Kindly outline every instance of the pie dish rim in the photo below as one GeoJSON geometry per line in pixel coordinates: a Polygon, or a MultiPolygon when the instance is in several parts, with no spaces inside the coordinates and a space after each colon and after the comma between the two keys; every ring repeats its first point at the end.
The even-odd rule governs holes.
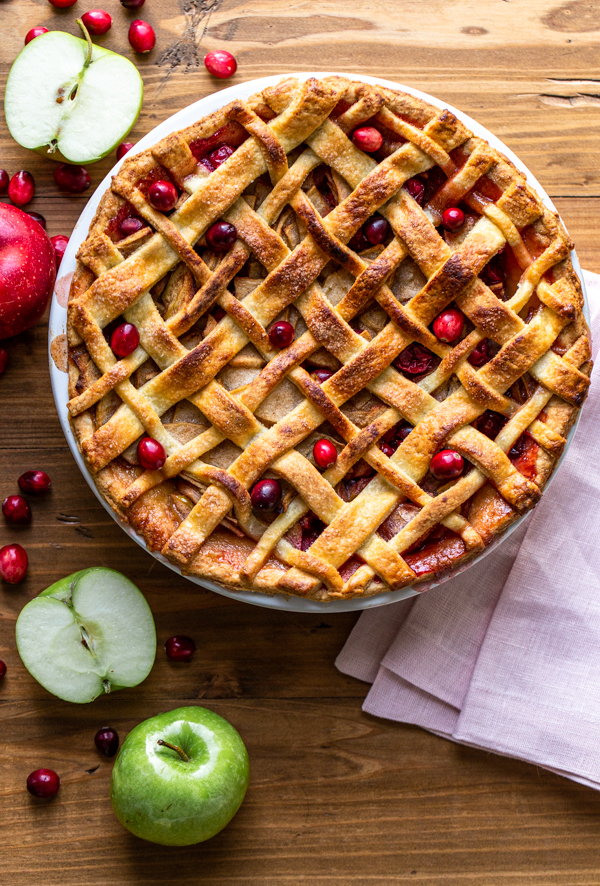
{"type": "MultiPolygon", "coordinates": [[[[207,96],[175,113],[145,135],[135,146],[130,155],[146,150],[167,135],[180,129],[236,99],[244,99],[288,77],[294,77],[299,80],[337,76],[403,91],[440,108],[447,108],[477,136],[484,138],[491,146],[504,154],[526,177],[529,184],[535,189],[545,206],[556,212],[550,197],[522,161],[496,136],[468,115],[437,98],[412,87],[382,78],[352,73],[326,72],[302,72],[275,75],[239,83],[207,96]]],[[[405,587],[397,591],[382,592],[370,597],[335,601],[317,601],[280,593],[272,595],[263,592],[229,589],[206,578],[185,574],[186,578],[203,587],[228,597],[268,608],[305,612],[358,611],[399,601],[419,594],[424,588],[405,587]]],[[[105,508],[130,537],[161,562],[180,575],[185,575],[158,551],[150,551],[143,537],[118,516],[101,494],[85,464],[68,419],[67,400],[67,375],[58,368],[49,353],[52,390],[62,428],[72,453],[85,479],[105,508]]],[[[59,281],[75,269],[75,253],[87,235],[94,214],[115,173],[123,161],[119,161],[99,184],[77,221],[62,263],[59,281]]],[[[458,575],[464,570],[477,563],[520,526],[528,512],[516,520],[476,556],[426,586],[431,589],[458,575]]],[[[49,325],[49,344],[66,330],[67,309],[60,305],[55,294],[52,301],[49,325]]],[[[580,280],[584,297],[584,317],[589,322],[589,308],[583,275],[576,252],[571,250],[572,267],[580,280]]],[[[581,413],[580,409],[568,435],[565,448],[545,485],[546,489],[558,470],[576,431],[581,413]]]]}

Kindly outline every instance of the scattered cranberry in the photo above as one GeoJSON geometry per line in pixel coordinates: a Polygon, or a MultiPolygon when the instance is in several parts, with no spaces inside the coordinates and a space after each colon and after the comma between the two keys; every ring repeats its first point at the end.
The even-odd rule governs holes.
{"type": "Polygon", "coordinates": [[[486,364],[491,358],[489,351],[489,343],[487,339],[484,339],[474,348],[469,357],[468,360],[473,366],[480,367],[486,364]]]}
{"type": "MultiPolygon", "coordinates": [[[[60,787],[60,779],[55,771],[48,769],[39,769],[31,772],[27,779],[27,789],[29,793],[38,798],[43,799],[51,799],[56,795],[60,787]]],[[[54,5],[58,5],[58,0],[51,0],[54,5]]]]}
{"type": "Polygon", "coordinates": [[[112,23],[112,19],[108,12],[101,9],[93,9],[82,15],[82,21],[91,35],[96,36],[100,36],[105,34],[110,30],[112,23]]]}
{"type": "Polygon", "coordinates": [[[57,166],[54,172],[54,179],[59,189],[69,193],[81,193],[88,189],[91,183],[91,178],[85,167],[63,163],[57,166]]]}
{"type": "Polygon", "coordinates": [[[258,510],[265,511],[273,511],[279,506],[282,496],[282,489],[280,483],[274,479],[264,479],[255,484],[251,493],[251,498],[252,506],[258,510]]]}
{"type": "Polygon", "coordinates": [[[371,219],[363,226],[364,234],[371,245],[378,245],[384,242],[388,235],[390,226],[386,219],[380,217],[371,219]]]}
{"type": "Polygon", "coordinates": [[[327,439],[320,439],[314,444],[313,451],[313,455],[318,466],[324,469],[328,468],[337,462],[338,454],[336,447],[327,439]]]}
{"type": "Polygon", "coordinates": [[[9,359],[7,350],[4,347],[0,347],[0,377],[4,372],[8,364],[9,359]]]}
{"type": "Polygon", "coordinates": [[[357,231],[350,240],[348,244],[350,248],[356,252],[360,252],[365,250],[365,249],[369,248],[370,244],[365,235],[361,227],[357,231]]]}
{"type": "Polygon", "coordinates": [[[390,457],[394,454],[395,450],[392,445],[383,440],[379,442],[379,447],[386,456],[390,457]]]}
{"type": "Polygon", "coordinates": [[[28,564],[28,558],[26,552],[23,547],[17,544],[12,544],[4,546],[0,550],[0,578],[12,584],[16,584],[23,580],[27,572],[28,564]]]}
{"type": "Polygon", "coordinates": [[[119,746],[119,737],[117,731],[109,727],[102,727],[96,734],[94,740],[96,747],[104,756],[109,758],[115,755],[119,746]]]}
{"type": "Polygon", "coordinates": [[[226,161],[234,152],[233,148],[226,144],[224,144],[208,155],[208,159],[212,166],[216,168],[226,161]]]}
{"type": "Polygon", "coordinates": [[[169,660],[179,662],[190,662],[196,649],[196,645],[193,639],[184,635],[171,637],[167,640],[164,649],[169,660]]]}
{"type": "Polygon", "coordinates": [[[430,470],[434,477],[439,480],[450,480],[458,478],[463,473],[464,467],[464,460],[456,451],[447,449],[439,452],[432,458],[430,465],[430,470]]]}
{"type": "Polygon", "coordinates": [[[67,247],[69,240],[70,239],[63,235],[57,235],[50,238],[54,248],[56,261],[56,267],[59,268],[61,262],[67,247]]]}
{"type": "Polygon", "coordinates": [[[414,178],[406,181],[404,187],[413,198],[418,205],[422,205],[424,200],[425,188],[423,183],[418,179],[414,178]]]}
{"type": "Polygon", "coordinates": [[[401,420],[384,434],[382,439],[387,443],[395,450],[407,437],[413,429],[411,425],[401,420]]]}
{"type": "Polygon", "coordinates": [[[155,33],[151,25],[147,21],[136,19],[131,23],[128,34],[129,43],[135,51],[141,54],[149,52],[154,48],[156,41],[155,33]]]}
{"type": "Polygon", "coordinates": [[[268,333],[271,344],[274,348],[281,349],[290,345],[294,338],[295,331],[293,325],[286,321],[278,321],[272,325],[268,333]]]}
{"type": "Polygon", "coordinates": [[[355,130],[352,136],[352,141],[355,146],[361,150],[368,153],[376,151],[380,149],[383,143],[383,136],[378,130],[373,127],[365,126],[355,130]]]}
{"type": "Polygon", "coordinates": [[[156,439],[149,437],[145,437],[138,443],[137,452],[138,459],[143,468],[150,470],[159,470],[164,464],[166,460],[166,453],[163,446],[156,439]]]}
{"type": "Polygon", "coordinates": [[[117,160],[121,160],[134,146],[134,143],[122,143],[117,147],[116,154],[117,160]]]}
{"type": "Polygon", "coordinates": [[[4,501],[2,507],[3,515],[7,522],[16,525],[25,525],[31,523],[31,510],[28,501],[20,495],[10,495],[4,501]]]}
{"type": "Polygon", "coordinates": [[[34,28],[30,29],[27,33],[25,37],[25,45],[27,45],[34,39],[40,36],[45,33],[48,33],[48,29],[43,26],[35,26],[34,28]]]}
{"type": "Polygon", "coordinates": [[[120,0],[122,6],[127,9],[131,9],[136,10],[141,8],[144,4],[146,0],[120,0]]]}
{"type": "Polygon", "coordinates": [[[35,182],[33,176],[28,172],[24,170],[19,170],[11,179],[8,186],[8,195],[13,203],[18,206],[23,206],[30,202],[34,195],[35,191],[35,182]]]}
{"type": "Polygon", "coordinates": [[[31,470],[22,474],[18,479],[18,485],[22,492],[38,496],[46,494],[50,490],[51,484],[50,478],[47,473],[40,470],[31,470]]]}
{"type": "Polygon", "coordinates": [[[232,54],[225,50],[215,50],[207,54],[204,59],[204,63],[206,68],[210,74],[220,79],[227,79],[235,74],[237,67],[237,63],[235,58],[232,54]]]}
{"type": "Polygon", "coordinates": [[[9,180],[9,176],[5,169],[0,169],[0,195],[6,195],[8,192],[9,180]]]}
{"type": "Polygon", "coordinates": [[[237,232],[235,226],[226,221],[222,221],[214,224],[206,231],[206,239],[210,247],[217,252],[224,252],[231,248],[237,238],[237,232]]]}
{"type": "Polygon", "coordinates": [[[474,423],[475,427],[483,434],[491,439],[495,439],[507,422],[507,419],[501,414],[491,410],[486,410],[474,423]]]}
{"type": "Polygon", "coordinates": [[[462,334],[464,330],[464,316],[461,311],[455,308],[447,308],[436,317],[433,323],[433,332],[440,341],[448,343],[456,341],[462,334]]]}
{"type": "Polygon", "coordinates": [[[149,201],[154,208],[162,212],[167,212],[173,209],[178,199],[178,194],[176,188],[171,182],[164,180],[159,180],[151,185],[148,192],[149,201]]]}
{"type": "Polygon", "coordinates": [[[119,231],[125,237],[131,236],[144,228],[145,226],[144,222],[140,219],[132,217],[129,217],[122,220],[119,224],[119,231]]]}
{"type": "Polygon", "coordinates": [[[70,7],[75,4],[76,0],[48,0],[49,3],[56,8],[66,8],[70,7]]]}
{"type": "Polygon", "coordinates": [[[5,662],[0,660],[0,679],[1,679],[5,676],[7,669],[5,662]]]}
{"type": "Polygon", "coordinates": [[[46,220],[44,216],[36,212],[31,211],[26,213],[41,225],[46,230],[46,220]]]}
{"type": "Polygon", "coordinates": [[[457,231],[464,225],[465,219],[464,211],[457,207],[449,207],[442,213],[442,225],[449,231],[457,231]]]}
{"type": "Polygon", "coordinates": [[[139,344],[140,339],[139,332],[136,326],[130,323],[123,323],[114,330],[111,337],[110,346],[116,356],[123,358],[128,356],[135,351],[139,344]]]}
{"type": "Polygon", "coordinates": [[[435,358],[434,354],[419,344],[414,342],[402,351],[393,362],[393,365],[408,376],[415,376],[430,372],[434,366],[435,358]]]}
{"type": "Polygon", "coordinates": [[[314,379],[321,385],[335,374],[330,370],[325,368],[314,370],[311,374],[314,379]]]}

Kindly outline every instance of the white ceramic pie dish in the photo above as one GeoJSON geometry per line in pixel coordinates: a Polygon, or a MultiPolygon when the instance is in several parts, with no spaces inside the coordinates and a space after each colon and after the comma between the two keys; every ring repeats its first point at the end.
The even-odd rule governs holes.
{"type": "MultiPolygon", "coordinates": [[[[281,594],[272,596],[266,593],[229,590],[209,580],[187,575],[187,579],[214,592],[255,605],[282,610],[305,612],[335,612],[366,609],[399,601],[418,594],[441,584],[477,563],[510,535],[529,514],[525,514],[477,556],[449,575],[431,583],[420,584],[418,590],[409,587],[363,599],[357,598],[345,601],[320,602],[281,594]]],[[[170,133],[183,128],[237,98],[244,99],[261,90],[280,81],[286,75],[275,75],[235,85],[204,98],[178,112],[160,124],[139,141],[131,153],[147,149],[170,133]]],[[[413,88],[380,78],[363,75],[334,72],[304,72],[288,75],[302,80],[311,77],[340,76],[407,92],[436,106],[449,108],[475,134],[485,139],[494,147],[506,155],[526,176],[529,182],[549,208],[556,211],[552,202],[540,184],[513,152],[497,137],[467,115],[434,97],[413,88]]],[[[67,312],[64,303],[64,291],[58,296],[60,280],[75,270],[76,253],[86,236],[101,198],[110,185],[111,177],[119,167],[118,162],[96,189],[77,222],[72,234],[60,268],[60,275],[52,302],[49,325],[49,345],[56,337],[65,334],[67,312]]],[[[132,539],[146,550],[146,543],[128,524],[121,520],[99,493],[82,457],[70,425],[66,404],[68,400],[68,375],[58,367],[50,354],[50,372],[53,393],[60,421],[69,446],[80,470],[94,493],[111,516],[132,539]]],[[[585,299],[584,313],[589,322],[589,309],[581,267],[576,252],[571,252],[573,266],[581,281],[585,299]]],[[[148,552],[171,570],[182,574],[180,570],[158,552],[148,552]]],[[[580,416],[569,434],[564,452],[549,481],[555,476],[571,442],[580,416]]]]}

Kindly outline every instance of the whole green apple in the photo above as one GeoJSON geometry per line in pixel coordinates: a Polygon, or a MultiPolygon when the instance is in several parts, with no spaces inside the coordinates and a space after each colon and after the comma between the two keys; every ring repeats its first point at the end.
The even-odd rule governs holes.
{"type": "Polygon", "coordinates": [[[223,829],[239,809],[245,795],[249,778],[249,763],[247,751],[241,737],[231,724],[214,712],[199,706],[180,707],[153,717],[136,726],[125,740],[116,759],[111,779],[111,802],[119,821],[134,835],[158,844],[185,846],[205,841],[223,829]]]}

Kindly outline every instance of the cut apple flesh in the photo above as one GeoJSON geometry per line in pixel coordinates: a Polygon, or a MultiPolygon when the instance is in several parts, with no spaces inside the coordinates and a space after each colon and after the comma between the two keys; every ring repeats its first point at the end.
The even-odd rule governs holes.
{"type": "Polygon", "coordinates": [[[151,611],[144,597],[135,585],[117,571],[101,568],[93,568],[67,577],[49,588],[25,606],[17,621],[16,634],[19,653],[27,669],[42,686],[55,695],[65,700],[79,703],[88,702],[104,692],[137,685],[147,676],[153,664],[156,650],[156,635],[151,611]]]}
{"type": "Polygon", "coordinates": [[[22,50],[10,70],[5,93],[5,114],[8,127],[14,139],[24,147],[36,150],[44,149],[74,163],[83,164],[96,161],[110,152],[123,138],[132,127],[140,110],[143,94],[143,85],[139,73],[129,59],[94,45],[88,65],[88,45],[86,41],[60,31],[52,31],[33,40],[22,50]]]}

